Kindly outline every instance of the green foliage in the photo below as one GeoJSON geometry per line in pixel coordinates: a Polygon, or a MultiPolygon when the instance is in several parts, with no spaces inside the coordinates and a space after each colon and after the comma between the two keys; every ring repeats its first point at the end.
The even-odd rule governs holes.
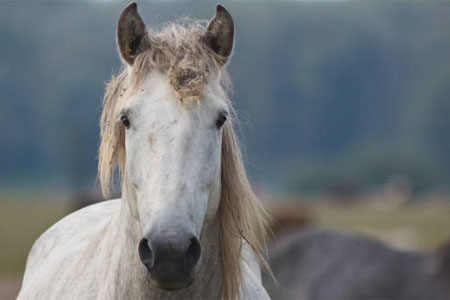
{"type": "MultiPolygon", "coordinates": [[[[235,86],[235,102],[242,121],[242,137],[247,149],[250,173],[255,182],[279,189],[285,185],[284,180],[289,177],[289,188],[319,190],[343,180],[355,180],[364,185],[378,183],[397,173],[410,177],[418,190],[449,183],[450,145],[449,99],[450,63],[450,7],[446,1],[396,1],[290,2],[233,2],[225,3],[235,19],[237,36],[235,54],[229,67],[235,86]]],[[[12,182],[21,185],[28,181],[38,181],[45,185],[81,189],[92,183],[95,177],[98,123],[104,82],[121,67],[115,47],[115,25],[123,3],[57,2],[7,2],[0,3],[0,185],[12,182]]],[[[158,25],[175,16],[211,17],[215,3],[198,1],[166,2],[159,1],[141,4],[140,10],[150,25],[158,25]]]]}
{"type": "Polygon", "coordinates": [[[435,160],[415,147],[411,147],[371,144],[367,144],[343,155],[338,155],[327,160],[299,160],[291,164],[287,180],[289,190],[302,193],[307,193],[325,191],[330,191],[341,186],[347,186],[357,190],[364,188],[376,186],[380,187],[396,177],[405,178],[412,186],[414,192],[421,192],[432,186],[446,185],[446,171],[443,165],[437,164],[435,160]]]}

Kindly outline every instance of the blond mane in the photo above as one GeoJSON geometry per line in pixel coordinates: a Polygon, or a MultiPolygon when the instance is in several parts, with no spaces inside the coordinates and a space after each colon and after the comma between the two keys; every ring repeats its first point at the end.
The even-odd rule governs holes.
{"type": "MultiPolygon", "coordinates": [[[[107,83],[100,123],[101,138],[99,150],[99,162],[98,166],[99,178],[104,196],[108,194],[117,169],[122,176],[126,159],[123,127],[118,125],[117,119],[117,111],[135,90],[141,86],[143,80],[150,71],[155,68],[168,75],[172,86],[182,102],[197,98],[201,95],[203,88],[211,74],[219,74],[223,88],[228,91],[229,81],[225,68],[220,66],[223,58],[219,57],[202,43],[201,38],[206,29],[204,22],[198,21],[181,23],[170,23],[158,32],[151,32],[152,48],[138,55],[132,67],[124,69],[107,83]]],[[[222,280],[222,299],[236,299],[239,293],[242,280],[241,259],[242,241],[246,241],[249,245],[262,260],[261,251],[265,245],[266,229],[268,221],[268,216],[253,192],[248,180],[242,160],[240,149],[233,130],[232,119],[225,124],[223,131],[221,169],[221,200],[218,211],[220,260],[222,280]]],[[[232,112],[232,105],[230,101],[226,100],[232,112]]]]}

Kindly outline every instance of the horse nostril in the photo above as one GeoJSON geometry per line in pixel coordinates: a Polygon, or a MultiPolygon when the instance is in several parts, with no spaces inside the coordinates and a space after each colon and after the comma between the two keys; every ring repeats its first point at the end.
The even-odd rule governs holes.
{"type": "Polygon", "coordinates": [[[201,254],[201,246],[197,238],[193,236],[190,240],[190,244],[188,249],[186,253],[185,252],[184,262],[185,266],[189,269],[193,268],[195,266],[199,259],[201,254]]]}
{"type": "Polygon", "coordinates": [[[149,246],[148,241],[146,238],[143,238],[140,242],[138,248],[140,258],[142,262],[148,269],[152,267],[154,262],[153,255],[153,254],[149,246]]]}

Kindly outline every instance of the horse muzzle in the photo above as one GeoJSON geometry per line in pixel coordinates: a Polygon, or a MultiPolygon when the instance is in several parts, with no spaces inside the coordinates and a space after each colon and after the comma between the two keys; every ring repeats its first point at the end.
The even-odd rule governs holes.
{"type": "Polygon", "coordinates": [[[140,259],[147,269],[150,275],[150,280],[152,284],[159,288],[166,290],[178,290],[187,287],[193,281],[195,270],[201,255],[201,246],[197,237],[193,234],[180,231],[174,231],[170,234],[161,234],[149,232],[141,240],[138,247],[140,259]]]}

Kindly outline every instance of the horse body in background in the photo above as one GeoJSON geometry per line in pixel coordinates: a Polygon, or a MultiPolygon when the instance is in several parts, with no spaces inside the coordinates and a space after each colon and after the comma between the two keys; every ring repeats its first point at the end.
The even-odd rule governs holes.
{"type": "Polygon", "coordinates": [[[309,227],[298,230],[294,230],[279,237],[272,241],[269,247],[268,261],[279,284],[278,285],[269,277],[263,279],[264,285],[272,299],[445,299],[450,299],[450,246],[435,253],[427,253],[409,252],[392,249],[378,242],[366,238],[309,227]]]}
{"type": "Polygon", "coordinates": [[[108,83],[101,120],[101,141],[99,153],[99,177],[106,194],[117,166],[121,176],[122,198],[88,206],[68,216],[53,226],[38,239],[30,252],[19,299],[269,299],[260,281],[258,251],[263,248],[266,223],[266,213],[250,189],[232,127],[233,110],[225,91],[227,80],[225,65],[232,52],[234,30],[232,17],[221,5],[217,6],[216,13],[206,27],[200,21],[186,24],[169,24],[158,32],[148,32],[144,22],[137,12],[136,4],[132,3],[120,15],[117,30],[119,52],[125,64],[123,71],[108,83]]]}

